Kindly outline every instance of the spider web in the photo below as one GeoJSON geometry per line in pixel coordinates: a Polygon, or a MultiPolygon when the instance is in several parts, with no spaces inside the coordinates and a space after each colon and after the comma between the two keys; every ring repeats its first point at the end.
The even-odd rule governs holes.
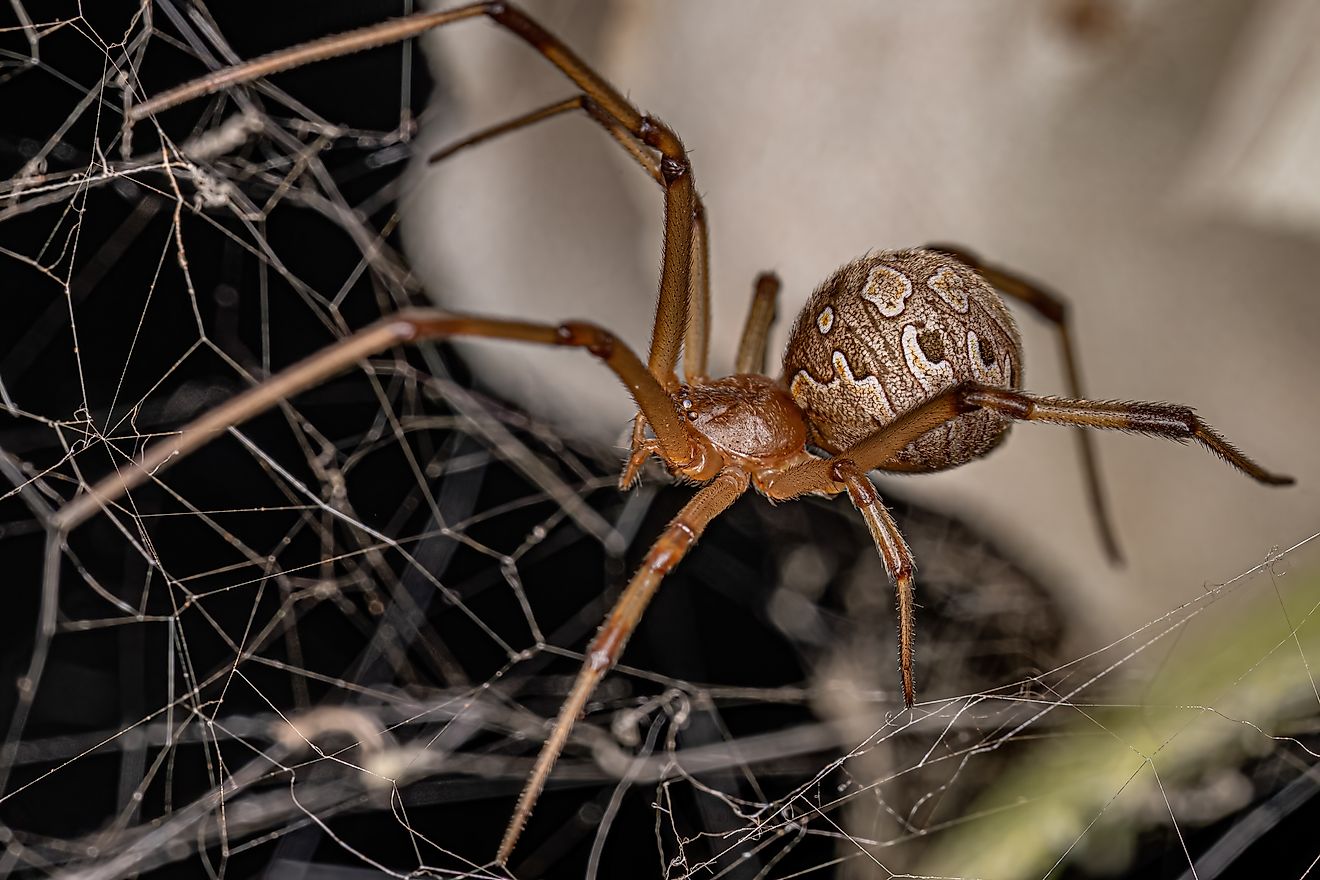
{"type": "MultiPolygon", "coordinates": [[[[393,201],[428,85],[409,47],[391,47],[178,110],[127,135],[120,122],[124,105],[228,61],[409,10],[386,2],[298,17],[290,12],[158,0],[150,5],[13,4],[14,20],[0,32],[0,91],[8,97],[0,146],[0,260],[8,317],[0,328],[1,545],[7,586],[0,764],[0,872],[39,876],[288,875],[503,876],[487,863],[590,635],[651,538],[691,492],[654,478],[627,496],[614,491],[616,463],[476,391],[460,363],[438,347],[390,353],[222,436],[66,537],[48,525],[60,505],[195,415],[374,318],[422,299],[397,246],[393,201]]],[[[664,587],[624,659],[581,721],[510,867],[517,875],[810,876],[1021,876],[1127,870],[1146,876],[1221,876],[1267,834],[1289,877],[1310,873],[1318,852],[1295,828],[1316,790],[1317,545],[1309,539],[1191,597],[1114,644],[1076,648],[1065,603],[1025,567],[953,517],[897,501],[894,511],[921,563],[920,678],[930,700],[908,715],[896,704],[892,597],[863,526],[845,505],[806,501],[774,508],[749,497],[718,523],[664,587]]]]}

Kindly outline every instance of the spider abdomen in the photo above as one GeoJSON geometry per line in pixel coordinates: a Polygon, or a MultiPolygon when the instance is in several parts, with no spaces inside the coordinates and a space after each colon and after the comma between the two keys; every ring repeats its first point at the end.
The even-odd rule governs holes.
{"type": "MultiPolygon", "coordinates": [[[[996,387],[1020,389],[1022,380],[1021,344],[1016,325],[1000,297],[975,270],[947,254],[925,249],[873,252],[840,268],[816,289],[797,318],[784,357],[784,378],[794,400],[807,416],[812,442],[832,453],[839,453],[928,399],[961,382],[973,381],[996,387]]],[[[902,471],[932,471],[953,467],[986,453],[998,443],[1011,422],[1003,416],[978,409],[918,438],[883,467],[902,471]]]]}

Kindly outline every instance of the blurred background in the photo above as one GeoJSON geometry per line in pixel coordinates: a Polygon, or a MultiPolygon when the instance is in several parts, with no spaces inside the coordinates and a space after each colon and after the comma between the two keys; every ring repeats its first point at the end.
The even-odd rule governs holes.
{"type": "MultiPolygon", "coordinates": [[[[542,3],[536,9],[639,105],[671,123],[686,141],[711,220],[714,305],[713,369],[729,370],[755,273],[774,268],[785,282],[774,348],[781,353],[794,316],[813,288],[837,266],[868,251],[950,240],[1046,283],[1067,297],[1086,389],[1092,397],[1185,402],[1261,462],[1298,477],[1297,488],[1270,492],[1198,451],[1130,436],[1098,436],[1106,483],[1129,563],[1119,570],[1106,565],[1085,503],[1073,439],[1060,429],[1019,425],[1008,444],[984,462],[934,477],[881,478],[880,485],[964,515],[1053,572],[1098,640],[1125,632],[1160,609],[1311,533],[1320,511],[1320,456],[1315,455],[1308,401],[1319,370],[1320,164],[1320,12],[1306,2],[1026,2],[838,3],[810,12],[793,3],[736,4],[542,3]]],[[[414,163],[402,230],[412,263],[432,295],[449,307],[544,318],[583,317],[603,322],[644,352],[648,342],[661,237],[661,194],[589,121],[565,117],[435,166],[414,163]]],[[[442,116],[420,136],[428,148],[572,91],[519,43],[487,27],[426,38],[462,113],[442,116]]],[[[619,438],[631,413],[625,397],[584,357],[471,347],[477,376],[570,431],[605,443],[619,438]]],[[[1017,308],[1024,337],[1027,389],[1066,394],[1053,327],[1017,308]]]]}
{"type": "MultiPolygon", "coordinates": [[[[542,0],[526,7],[646,111],[661,116],[685,138],[711,223],[716,373],[728,370],[756,273],[773,268],[785,282],[772,348],[781,352],[797,308],[833,268],[869,250],[954,241],[1063,292],[1090,396],[1187,403],[1264,465],[1298,478],[1290,489],[1262,488],[1199,449],[1141,437],[1098,435],[1103,477],[1128,562],[1107,564],[1086,505],[1073,437],[1063,429],[1024,424],[989,458],[941,475],[876,480],[918,557],[918,710],[899,711],[892,592],[860,518],[842,501],[739,502],[666,583],[623,660],[588,708],[510,867],[514,876],[800,876],[1160,877],[1301,876],[1315,863],[1320,631],[1320,458],[1315,454],[1320,196],[1320,10],[1304,0],[1045,0],[716,4],[542,0]]],[[[154,441],[242,389],[398,307],[417,304],[546,320],[590,318],[646,349],[661,255],[661,193],[591,122],[565,116],[428,166],[433,149],[573,91],[537,54],[485,22],[282,75],[123,127],[122,108],[223,64],[414,10],[412,3],[18,3],[0,24],[0,284],[8,294],[0,341],[0,550],[9,601],[0,620],[0,874],[75,876],[507,876],[486,863],[590,634],[662,525],[692,493],[654,471],[630,494],[612,488],[632,408],[612,377],[581,353],[475,343],[390,352],[217,439],[68,536],[49,526],[53,511],[154,441]]],[[[1020,310],[1029,391],[1065,392],[1054,329],[1020,310]]]]}

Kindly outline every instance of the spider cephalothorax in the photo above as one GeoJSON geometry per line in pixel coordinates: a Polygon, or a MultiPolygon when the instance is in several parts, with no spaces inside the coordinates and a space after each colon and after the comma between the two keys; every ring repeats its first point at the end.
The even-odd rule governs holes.
{"type": "MultiPolygon", "coordinates": [[[[761,375],[779,282],[770,275],[760,277],[731,377],[707,379],[708,289],[706,218],[684,146],[672,129],[641,111],[539,24],[506,2],[485,2],[444,11],[421,13],[276,53],[210,75],[129,109],[130,124],[188,100],[301,64],[404,39],[462,20],[484,16],[522,39],[562,72],[582,93],[491,128],[436,154],[436,158],[565,112],[585,111],[665,192],[665,234],[656,318],[647,363],[604,329],[580,321],[555,325],[412,310],[380,320],[204,414],[65,505],[54,517],[55,527],[66,533],[214,436],[386,348],[457,336],[474,336],[587,349],[613,371],[640,408],[631,455],[620,481],[629,485],[647,456],[657,455],[673,474],[703,485],[656,540],[585,653],[584,664],[536,761],[495,859],[506,863],[556,760],[595,687],[618,659],[656,588],[715,518],[753,485],[771,500],[846,493],[864,518],[898,593],[902,703],[913,705],[913,562],[909,549],[866,474],[871,470],[930,471],[953,467],[983,454],[1000,441],[1012,421],[1041,421],[1087,428],[1117,429],[1199,442],[1256,480],[1278,486],[1292,481],[1256,466],[1183,406],[1086,400],[1081,395],[1061,298],[1022,277],[945,246],[873,253],[844,266],[818,288],[797,320],[780,380],[761,375]],[[1042,397],[1022,392],[1021,340],[999,293],[1024,302],[1058,327],[1072,397],[1042,397]],[[682,351],[684,381],[676,373],[682,351]]],[[[1110,554],[1117,555],[1086,433],[1078,432],[1092,503],[1110,554]]]]}
{"type": "Polygon", "coordinates": [[[754,478],[763,473],[775,472],[803,458],[809,427],[802,412],[780,383],[765,376],[754,374],[737,374],[728,377],[680,386],[675,399],[690,428],[713,447],[713,453],[721,459],[721,466],[739,466],[748,469],[754,478]]]}

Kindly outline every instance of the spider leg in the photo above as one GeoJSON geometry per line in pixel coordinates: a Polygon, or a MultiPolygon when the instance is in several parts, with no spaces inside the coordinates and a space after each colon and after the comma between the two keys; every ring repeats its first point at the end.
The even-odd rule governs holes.
{"type": "Polygon", "coordinates": [[[772,272],[764,272],[757,276],[752,300],[740,340],[735,363],[735,374],[764,373],[769,331],[775,317],[777,299],[780,288],[780,279],[772,272]]]}
{"type": "Polygon", "coordinates": [[[709,523],[732,504],[749,486],[749,476],[741,470],[728,468],[693,496],[669,524],[649,550],[639,569],[621,595],[601,626],[587,651],[585,661],[566,700],[561,708],[551,734],[544,743],[501,842],[496,859],[499,864],[506,864],[557,759],[588,700],[605,674],[616,664],[648,604],[664,577],[673,569],[700,537],[709,523]]]}
{"type": "Polygon", "coordinates": [[[683,352],[683,364],[685,380],[689,385],[708,378],[708,358],[710,327],[710,250],[708,226],[703,202],[694,190],[692,253],[689,282],[688,317],[683,352]]]}
{"type": "MultiPolygon", "coordinates": [[[[812,491],[836,494],[846,490],[865,517],[882,555],[886,555],[886,540],[896,540],[897,530],[878,504],[870,505],[874,490],[857,482],[860,475],[888,461],[919,436],[966,412],[979,408],[990,409],[1015,420],[1036,421],[1089,428],[1123,430],[1183,441],[1195,440],[1244,473],[1267,485],[1289,485],[1294,479],[1269,472],[1244,455],[1186,407],[1173,404],[1103,401],[1037,396],[1028,393],[965,382],[937,395],[833,457],[812,460],[762,479],[760,488],[773,500],[789,499],[812,491]]],[[[905,645],[900,631],[905,697],[910,702],[910,632],[905,645]]],[[[903,617],[904,587],[899,583],[900,621],[903,617]]],[[[891,575],[902,568],[890,568],[891,575]]],[[[910,613],[905,626],[911,627],[910,613]]]]}
{"type": "MultiPolygon", "coordinates": [[[[1028,305],[1057,329],[1068,392],[1073,398],[1084,398],[1078,363],[1071,341],[1067,300],[1041,284],[998,266],[985,263],[976,255],[959,247],[941,243],[926,246],[931,249],[951,255],[972,267],[990,284],[1002,293],[1028,305]]],[[[1091,508],[1106,554],[1115,563],[1122,562],[1122,553],[1099,473],[1099,464],[1094,442],[1089,432],[1081,429],[1075,433],[1091,508]]]]}
{"type": "MultiPolygon", "coordinates": [[[[735,374],[764,373],[768,334],[775,317],[776,304],[780,285],[779,278],[772,272],[764,272],[757,277],[752,301],[740,341],[735,363],[735,374]]],[[[649,456],[659,451],[656,441],[645,438],[646,420],[644,414],[638,413],[634,420],[630,445],[631,453],[620,475],[618,486],[621,491],[629,489],[637,479],[641,468],[649,456]]],[[[693,311],[694,321],[688,326],[691,331],[696,316],[706,314],[706,306],[702,305],[693,311]]],[[[697,377],[687,374],[687,382],[692,383],[697,377]]],[[[685,348],[685,370],[687,365],[687,353],[691,348],[685,348]]],[[[708,299],[709,291],[707,285],[703,291],[708,299]]]]}
{"type": "MultiPolygon", "coordinates": [[[[581,110],[602,126],[648,175],[663,187],[664,181],[659,160],[615,117],[584,93],[570,98],[548,104],[476,132],[436,151],[427,159],[430,164],[438,163],[461,151],[561,115],[581,110]]],[[[709,276],[709,234],[704,205],[699,195],[694,192],[693,258],[689,283],[689,316],[683,348],[684,374],[688,384],[706,377],[707,366],[710,301],[709,276]]]]}
{"type": "Polygon", "coordinates": [[[634,420],[632,450],[621,472],[617,485],[620,491],[626,491],[632,487],[639,477],[641,468],[650,456],[659,452],[658,441],[644,437],[645,419],[639,411],[634,420]]]}
{"type": "Polygon", "coordinates": [[[836,462],[851,461],[860,473],[866,473],[891,459],[919,436],[976,407],[963,399],[968,389],[981,386],[967,383],[955,386],[927,400],[833,457],[813,459],[762,478],[762,491],[773,500],[787,500],[812,492],[835,494],[847,491],[847,487],[834,474],[836,462]]]}
{"type": "MultiPolygon", "coordinates": [[[[615,119],[630,135],[660,154],[659,169],[665,192],[665,229],[662,267],[656,317],[648,359],[650,372],[668,392],[678,387],[675,369],[688,325],[688,297],[692,271],[693,231],[698,207],[690,164],[683,144],[675,132],[660,121],[641,112],[565,44],[512,4],[498,0],[490,0],[441,11],[417,13],[282,50],[212,73],[130,108],[125,119],[130,124],[175,105],[288,69],[397,42],[455,22],[485,16],[523,40],[570,79],[607,114],[615,119]]],[[[704,348],[694,362],[704,370],[704,348]]],[[[704,347],[704,318],[697,336],[704,347]]]]}
{"type": "Polygon", "coordinates": [[[1244,454],[1197,416],[1192,408],[1174,404],[1124,401],[1105,401],[1039,396],[1024,392],[981,386],[971,386],[960,396],[971,405],[994,410],[1013,419],[1091,428],[1128,431],[1182,441],[1195,440],[1226,462],[1261,483],[1280,486],[1294,484],[1294,478],[1266,470],[1244,454]]]}
{"type": "Polygon", "coordinates": [[[872,483],[853,461],[843,459],[835,462],[832,470],[834,479],[846,486],[850,500],[863,516],[890,577],[894,581],[897,597],[899,624],[900,667],[905,705],[909,708],[913,705],[915,695],[913,669],[914,611],[913,590],[915,564],[910,550],[892,517],[881,501],[872,483]]]}
{"type": "MultiPolygon", "coordinates": [[[[437,149],[428,156],[427,164],[438,164],[460,152],[546,120],[579,110],[586,110],[597,106],[583,93],[572,97],[547,104],[477,131],[463,138],[437,149]]],[[[658,165],[650,154],[641,152],[634,147],[636,141],[628,135],[629,141],[624,145],[639,163],[658,180],[658,165]]]]}
{"type": "Polygon", "coordinates": [[[111,474],[58,511],[52,520],[58,529],[67,532],[161,470],[213,439],[217,434],[246,421],[286,399],[389,347],[457,336],[471,336],[583,348],[604,361],[629,390],[656,433],[656,445],[670,461],[687,462],[697,453],[692,437],[670,397],[631,350],[609,332],[588,323],[574,322],[553,325],[452,315],[434,310],[410,310],[385,318],[304,359],[197,418],[173,436],[148,447],[138,461],[111,474]]]}
{"type": "Polygon", "coordinates": [[[1182,441],[1195,440],[1234,467],[1259,482],[1270,485],[1291,485],[1294,478],[1269,472],[1254,462],[1198,417],[1191,408],[1175,404],[1089,400],[1041,396],[973,383],[962,383],[936,395],[833,457],[809,461],[763,479],[764,491],[772,499],[785,500],[810,492],[840,493],[846,489],[833,473],[833,464],[844,459],[854,462],[862,473],[881,466],[925,432],[976,408],[988,408],[1014,420],[1037,421],[1080,427],[1129,431],[1182,441]]]}

